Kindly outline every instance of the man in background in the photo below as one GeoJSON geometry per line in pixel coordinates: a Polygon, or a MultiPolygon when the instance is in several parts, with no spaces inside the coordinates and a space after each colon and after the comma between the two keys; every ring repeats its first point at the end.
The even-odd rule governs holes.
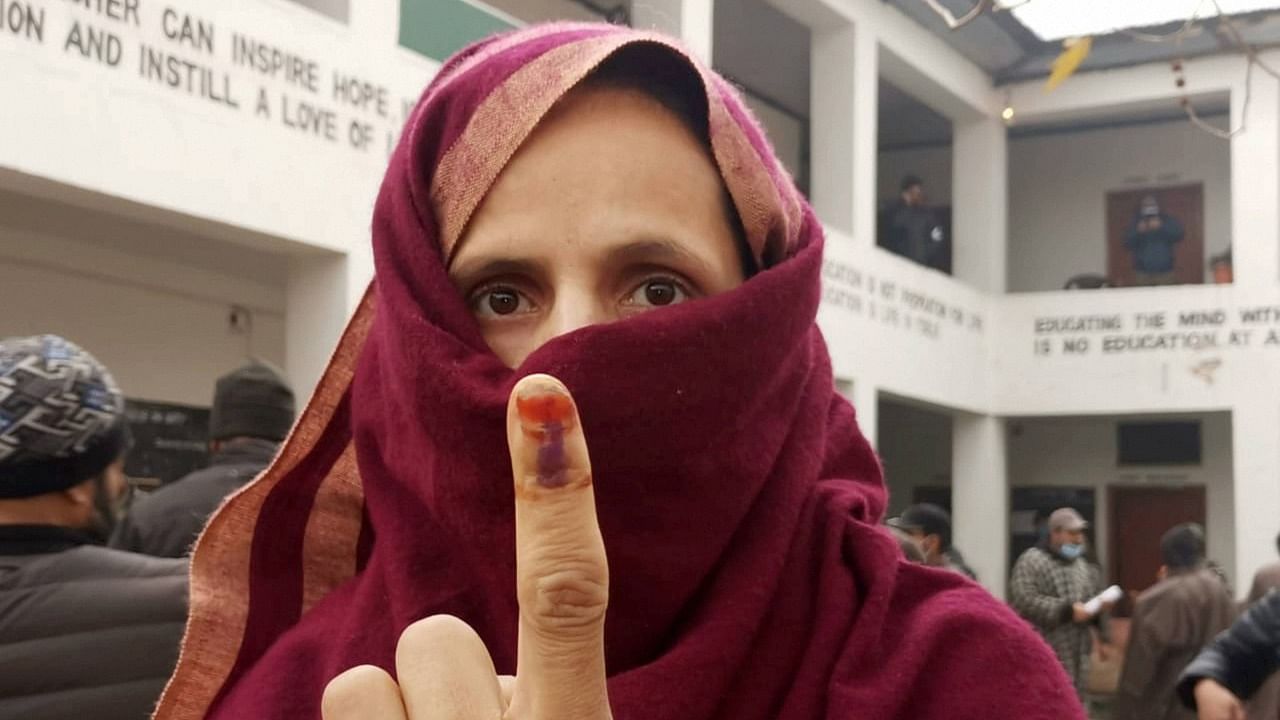
{"type": "Polygon", "coordinates": [[[880,235],[879,244],[892,252],[911,259],[920,264],[936,268],[940,266],[939,257],[942,251],[945,232],[932,210],[927,205],[923,182],[919,177],[908,175],[901,181],[899,198],[889,205],[881,214],[879,231],[880,235]]]}
{"type": "Polygon", "coordinates": [[[209,518],[225,498],[257,476],[273,459],[280,443],[290,431],[295,415],[294,393],[278,372],[263,363],[252,363],[220,378],[216,385],[210,422],[210,465],[164,487],[136,502],[111,539],[114,547],[161,557],[184,557],[209,518]]]}
{"type": "Polygon", "coordinates": [[[1112,720],[1194,720],[1196,714],[1183,708],[1176,695],[1176,685],[1183,670],[1217,634],[1229,627],[1235,616],[1235,604],[1222,580],[1206,566],[1204,531],[1198,524],[1187,523],[1168,530],[1160,541],[1164,580],[1142,593],[1136,604],[1123,669],[1117,690],[1112,720]]]}
{"type": "Polygon", "coordinates": [[[908,507],[899,517],[888,520],[889,525],[906,533],[918,547],[924,559],[923,564],[951,570],[976,580],[976,574],[966,565],[960,552],[951,545],[951,521],[949,513],[939,506],[929,503],[921,503],[908,507]]]}
{"type": "Polygon", "coordinates": [[[137,720],[148,716],[176,662],[187,613],[187,566],[184,561],[153,558],[99,547],[126,487],[122,464],[130,443],[121,393],[106,368],[84,350],[57,336],[0,339],[0,720],[48,720],[52,718],[92,718],[96,720],[137,720]]]}
{"type": "Polygon", "coordinates": [[[1089,523],[1073,508],[1060,508],[1049,515],[1047,540],[1024,552],[1014,564],[1009,590],[1012,607],[1039,631],[1052,648],[1074,683],[1081,698],[1088,673],[1093,627],[1105,634],[1101,621],[1107,605],[1099,613],[1090,613],[1083,603],[1101,591],[1097,573],[1085,558],[1085,532],[1089,523]]]}
{"type": "Polygon", "coordinates": [[[1177,282],[1175,275],[1175,245],[1183,240],[1184,234],[1183,226],[1174,218],[1162,212],[1156,197],[1148,194],[1141,202],[1137,216],[1125,239],[1125,246],[1132,255],[1137,284],[1141,286],[1173,285],[1177,282]]]}

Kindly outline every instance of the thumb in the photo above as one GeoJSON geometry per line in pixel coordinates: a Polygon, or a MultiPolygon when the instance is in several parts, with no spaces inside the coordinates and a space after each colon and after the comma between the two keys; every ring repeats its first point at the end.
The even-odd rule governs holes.
{"type": "Polygon", "coordinates": [[[508,434],[516,496],[517,582],[520,616],[517,678],[511,705],[511,717],[544,719],[579,718],[586,720],[609,717],[604,664],[604,620],[608,597],[608,570],[603,542],[596,517],[591,467],[585,438],[575,405],[565,385],[548,375],[534,375],[522,379],[513,390],[508,409],[508,434]]]}

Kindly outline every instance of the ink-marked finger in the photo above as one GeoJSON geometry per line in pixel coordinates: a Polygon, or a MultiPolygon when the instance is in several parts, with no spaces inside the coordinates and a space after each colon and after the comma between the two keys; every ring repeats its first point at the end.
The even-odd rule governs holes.
{"type": "Polygon", "coordinates": [[[517,582],[520,616],[517,678],[509,716],[526,720],[594,720],[610,717],[606,690],[603,642],[605,613],[608,599],[608,568],[595,508],[592,472],[585,438],[575,404],[564,384],[545,374],[524,377],[514,388],[508,407],[508,433],[516,495],[517,582]]]}

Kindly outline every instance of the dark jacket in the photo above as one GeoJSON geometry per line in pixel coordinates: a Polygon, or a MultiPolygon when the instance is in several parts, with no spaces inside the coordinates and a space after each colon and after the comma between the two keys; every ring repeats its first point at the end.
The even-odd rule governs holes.
{"type": "Polygon", "coordinates": [[[1222,581],[1207,567],[1170,576],[1139,596],[1134,612],[1128,644],[1112,715],[1113,720],[1195,720],[1195,715],[1184,709],[1175,697],[1175,687],[1184,668],[1217,634],[1227,628],[1236,617],[1235,603],[1222,581]]]}
{"type": "Polygon", "coordinates": [[[230,443],[214,455],[208,467],[195,472],[140,499],[132,506],[112,537],[110,545],[116,548],[163,557],[184,557],[212,514],[226,497],[256,477],[273,459],[278,445],[272,441],[249,439],[230,443]]]}
{"type": "Polygon", "coordinates": [[[175,664],[184,627],[187,605],[187,562],[152,558],[91,545],[87,537],[69,529],[50,526],[0,526],[0,720],[142,720],[148,717],[175,664]]]}
{"type": "Polygon", "coordinates": [[[1169,273],[1175,269],[1175,259],[1174,246],[1183,239],[1184,233],[1182,225],[1175,219],[1162,213],[1159,217],[1161,224],[1159,228],[1139,231],[1138,226],[1142,219],[1135,220],[1125,238],[1125,246],[1133,254],[1133,267],[1136,272],[1150,274],[1169,273]]]}
{"type": "Polygon", "coordinates": [[[886,208],[881,214],[879,244],[894,253],[909,258],[929,267],[937,267],[944,232],[932,209],[924,206],[911,206],[899,200],[886,208]]]}
{"type": "Polygon", "coordinates": [[[1273,591],[1252,606],[1228,630],[1217,637],[1187,668],[1180,679],[1177,687],[1178,695],[1186,707],[1195,709],[1194,686],[1200,679],[1212,678],[1243,700],[1249,699],[1270,675],[1280,667],[1280,591],[1273,591]]]}
{"type": "MultiPolygon", "coordinates": [[[[1254,695],[1248,704],[1247,713],[1249,720],[1277,720],[1280,716],[1280,673],[1272,675],[1254,695]]],[[[1272,563],[1259,569],[1255,575],[1245,607],[1251,606],[1263,598],[1272,590],[1280,586],[1280,563],[1272,563]]]]}

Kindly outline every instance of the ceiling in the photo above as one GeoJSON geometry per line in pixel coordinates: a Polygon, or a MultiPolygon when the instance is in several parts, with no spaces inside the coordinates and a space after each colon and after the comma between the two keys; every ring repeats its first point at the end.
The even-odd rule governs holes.
{"type": "MultiPolygon", "coordinates": [[[[986,13],[962,28],[952,31],[924,0],[884,0],[940,37],[967,58],[985,70],[999,84],[1043,78],[1049,74],[1052,62],[1061,51],[1061,43],[1042,41],[1008,12],[986,13]]],[[[1086,72],[1146,63],[1236,51],[1231,42],[1221,36],[1219,19],[1206,19],[1181,42],[1149,43],[1118,33],[1094,38],[1093,50],[1079,71],[1086,72]]],[[[1234,20],[1246,41],[1260,47],[1280,45],[1280,12],[1265,11],[1235,16],[1234,20]]],[[[937,0],[959,17],[972,6],[975,0],[937,0]]],[[[1172,23],[1142,30],[1155,34],[1168,34],[1178,29],[1182,23],[1172,23]]]]}
{"type": "Polygon", "coordinates": [[[50,236],[72,241],[88,243],[137,256],[168,261],[272,286],[281,286],[287,277],[289,257],[285,254],[233,242],[220,242],[190,229],[199,223],[193,222],[163,224],[37,196],[0,191],[0,244],[14,236],[50,236]]]}

